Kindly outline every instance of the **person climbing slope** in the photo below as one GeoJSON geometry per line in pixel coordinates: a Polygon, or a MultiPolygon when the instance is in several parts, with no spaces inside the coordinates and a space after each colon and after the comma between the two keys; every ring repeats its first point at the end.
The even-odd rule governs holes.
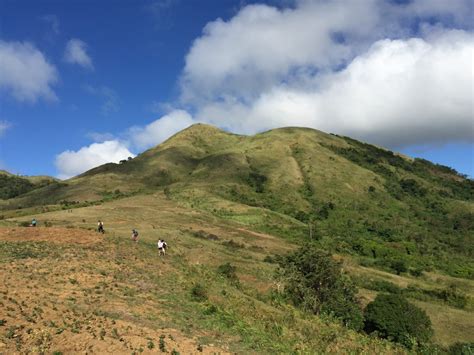
{"type": "Polygon", "coordinates": [[[138,235],[139,235],[137,230],[135,229],[133,229],[132,232],[132,241],[137,242],[138,242],[138,235]]]}
{"type": "Polygon", "coordinates": [[[98,222],[98,232],[104,234],[105,232],[104,228],[104,224],[100,219],[98,222]]]}
{"type": "Polygon", "coordinates": [[[164,240],[160,239],[157,245],[158,245],[159,255],[162,256],[166,255],[167,244],[164,240]]]}

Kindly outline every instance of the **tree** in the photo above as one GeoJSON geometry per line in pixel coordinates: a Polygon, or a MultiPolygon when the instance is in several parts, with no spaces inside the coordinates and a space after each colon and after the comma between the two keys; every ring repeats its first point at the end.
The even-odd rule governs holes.
{"type": "Polygon", "coordinates": [[[322,313],[332,315],[342,320],[346,326],[358,330],[362,328],[363,324],[362,313],[357,303],[355,295],[357,290],[347,276],[342,273],[341,264],[333,259],[329,253],[317,249],[310,245],[307,245],[279,261],[280,267],[279,274],[285,286],[284,291],[286,295],[294,305],[315,314],[322,313]]]}
{"type": "Polygon", "coordinates": [[[395,294],[378,294],[374,301],[368,304],[365,311],[365,330],[370,333],[375,332],[381,337],[398,342],[410,348],[415,344],[429,341],[433,334],[433,331],[430,319],[423,310],[407,301],[403,296],[395,294]]]}

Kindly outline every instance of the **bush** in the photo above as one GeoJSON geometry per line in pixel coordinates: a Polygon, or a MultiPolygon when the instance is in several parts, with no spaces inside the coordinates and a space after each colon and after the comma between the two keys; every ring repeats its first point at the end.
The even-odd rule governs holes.
{"type": "Polygon", "coordinates": [[[399,275],[403,272],[409,271],[404,260],[398,259],[400,260],[393,260],[390,264],[391,269],[392,269],[397,273],[395,274],[399,275]]]}
{"type": "Polygon", "coordinates": [[[240,283],[236,273],[236,267],[230,264],[231,263],[227,263],[219,266],[217,270],[218,273],[228,279],[232,284],[237,286],[241,284],[240,283]]]}
{"type": "Polygon", "coordinates": [[[341,319],[346,326],[358,330],[362,328],[363,324],[363,320],[361,311],[358,306],[355,295],[357,291],[355,287],[346,276],[342,274],[341,264],[332,259],[330,254],[310,246],[306,246],[298,250],[292,254],[279,260],[280,268],[278,272],[280,276],[285,284],[285,295],[297,306],[305,310],[315,314],[323,313],[331,315],[341,319]]]}
{"type": "Polygon", "coordinates": [[[375,332],[381,337],[398,342],[409,348],[418,343],[426,342],[433,336],[433,331],[430,319],[423,310],[409,303],[406,299],[399,295],[391,294],[379,294],[374,301],[368,304],[365,313],[365,330],[370,333],[375,332]]]}
{"type": "Polygon", "coordinates": [[[460,343],[458,342],[451,345],[448,350],[448,353],[454,355],[470,355],[474,353],[474,343],[460,343]]]}
{"type": "Polygon", "coordinates": [[[205,288],[202,284],[196,283],[191,290],[191,295],[194,300],[199,302],[207,300],[208,296],[207,297],[207,292],[205,288]]]}

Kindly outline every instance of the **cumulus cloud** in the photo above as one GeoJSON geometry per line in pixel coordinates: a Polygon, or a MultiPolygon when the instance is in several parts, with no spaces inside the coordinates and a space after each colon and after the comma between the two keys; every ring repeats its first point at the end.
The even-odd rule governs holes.
{"type": "Polygon", "coordinates": [[[100,143],[94,143],[88,146],[82,148],[76,151],[67,150],[56,156],[55,164],[59,173],[58,176],[61,179],[66,179],[84,172],[92,168],[103,164],[112,162],[117,163],[121,160],[130,157],[134,157],[135,155],[129,151],[125,144],[117,140],[113,140],[100,143]]]}
{"type": "Polygon", "coordinates": [[[65,179],[80,174],[90,169],[103,164],[111,162],[119,162],[120,160],[135,156],[129,149],[129,146],[139,150],[151,147],[160,143],[172,135],[189,126],[197,122],[186,112],[181,110],[175,110],[145,126],[133,126],[121,135],[122,139],[116,138],[111,133],[104,133],[90,132],[87,137],[97,142],[87,146],[83,147],[76,151],[67,150],[56,156],[55,164],[58,171],[58,178],[65,179]]]}
{"type": "Polygon", "coordinates": [[[190,114],[182,110],[175,110],[143,127],[139,127],[137,126],[130,128],[128,134],[132,143],[139,149],[147,148],[159,144],[172,135],[189,126],[197,122],[191,117],[190,114]]]}
{"type": "Polygon", "coordinates": [[[0,40],[0,89],[11,95],[17,100],[21,102],[29,102],[34,103],[40,98],[51,101],[58,100],[53,90],[52,87],[58,80],[58,76],[56,68],[48,62],[43,53],[34,47],[31,43],[25,42],[8,42],[0,40]]]}
{"type": "Polygon", "coordinates": [[[202,36],[194,42],[187,56],[181,80],[182,103],[192,106],[197,120],[211,123],[240,133],[251,133],[282,126],[305,126],[347,135],[392,147],[400,147],[405,145],[473,139],[473,34],[469,29],[455,30],[442,27],[447,23],[458,28],[469,27],[467,18],[473,6],[468,0],[453,0],[448,7],[444,1],[414,0],[400,4],[391,1],[371,0],[361,2],[297,0],[293,8],[279,9],[265,5],[246,6],[229,21],[217,20],[206,25],[202,36]],[[433,19],[439,19],[439,23],[432,26],[433,19]]]}
{"type": "Polygon", "coordinates": [[[216,124],[224,116],[226,126],[237,132],[250,133],[270,128],[293,125],[317,128],[329,132],[336,132],[392,147],[449,140],[473,140],[473,89],[472,54],[474,50],[474,37],[463,31],[449,31],[425,40],[419,38],[406,40],[382,40],[377,42],[365,53],[357,57],[342,71],[315,77],[314,87],[294,87],[282,84],[264,92],[248,105],[229,100],[224,102],[210,103],[201,108],[198,117],[216,124]]]}
{"type": "Polygon", "coordinates": [[[84,68],[92,70],[94,68],[93,65],[92,60],[87,53],[87,44],[79,39],[72,39],[68,41],[64,54],[64,58],[66,62],[73,64],[77,64],[84,68]]]}
{"type": "Polygon", "coordinates": [[[302,2],[300,6],[294,9],[279,9],[265,5],[252,5],[244,7],[238,14],[227,22],[219,19],[206,25],[203,31],[203,36],[195,40],[187,56],[182,81],[183,97],[186,101],[200,99],[204,94],[206,98],[212,98],[223,93],[247,98],[285,79],[288,74],[295,70],[303,73],[307,70],[336,68],[352,56],[352,48],[342,40],[342,35],[356,38],[364,36],[376,26],[377,19],[373,11],[366,6],[360,6],[360,2],[350,2],[337,0],[330,2],[302,2]]]}

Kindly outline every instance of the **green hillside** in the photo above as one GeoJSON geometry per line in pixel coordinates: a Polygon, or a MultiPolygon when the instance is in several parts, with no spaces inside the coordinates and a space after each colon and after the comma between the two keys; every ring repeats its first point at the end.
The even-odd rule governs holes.
{"type": "Polygon", "coordinates": [[[287,239],[301,241],[308,238],[310,228],[313,241],[327,249],[356,256],[364,265],[395,271],[400,268],[415,272],[436,269],[453,276],[474,278],[472,231],[474,227],[474,182],[451,169],[420,159],[413,160],[380,148],[351,139],[304,128],[282,128],[251,136],[230,134],[211,126],[197,124],[175,135],[162,144],[143,153],[134,159],[120,164],[105,164],[67,181],[54,183],[38,188],[0,205],[7,217],[20,208],[61,204],[61,208],[71,208],[164,189],[170,197],[190,206],[248,225],[257,230],[273,233],[287,239]]]}
{"type": "Polygon", "coordinates": [[[0,200],[10,199],[27,193],[31,191],[51,184],[57,182],[57,180],[51,177],[45,176],[19,176],[15,175],[3,170],[0,170],[0,200]]]}
{"type": "Polygon", "coordinates": [[[0,340],[10,352],[35,347],[42,351],[78,351],[80,344],[87,344],[91,352],[155,352],[157,347],[188,353],[203,352],[240,353],[403,353],[407,350],[423,353],[457,353],[471,349],[474,341],[473,182],[451,169],[422,160],[415,160],[351,139],[304,128],[282,128],[251,136],[234,135],[207,125],[194,125],[133,159],[117,164],[105,164],[66,181],[52,181],[42,186],[20,177],[13,177],[29,187],[12,198],[0,200],[0,276],[5,303],[0,301],[0,340]],[[156,241],[164,237],[170,244],[169,256],[157,258],[156,241]],[[106,236],[91,232],[98,219],[105,220],[106,236]],[[140,244],[131,244],[129,233],[133,227],[140,231],[140,244]],[[385,334],[376,323],[380,322],[395,325],[385,334]],[[21,228],[34,218],[38,219],[39,228],[21,228]],[[405,318],[404,312],[416,314],[417,318],[405,318]],[[375,333],[400,344],[376,338],[375,333]],[[26,305],[41,303],[40,310],[26,305]],[[28,289],[35,287],[34,298],[28,289]],[[409,335],[404,327],[415,330],[409,335]],[[9,296],[14,288],[17,296],[9,296]]]}

